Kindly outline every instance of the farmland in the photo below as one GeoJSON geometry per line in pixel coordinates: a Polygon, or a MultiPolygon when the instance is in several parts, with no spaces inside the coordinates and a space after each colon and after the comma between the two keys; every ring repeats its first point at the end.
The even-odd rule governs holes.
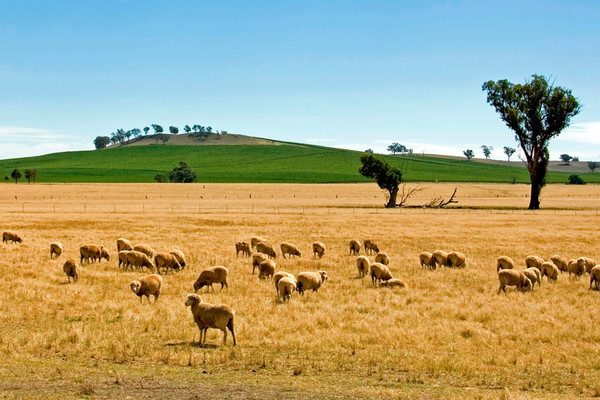
{"type": "Polygon", "coordinates": [[[598,292],[588,290],[587,277],[572,281],[564,274],[530,293],[497,294],[496,257],[507,254],[521,267],[528,254],[600,257],[595,227],[600,223],[598,186],[569,187],[551,184],[542,191],[542,211],[526,211],[528,185],[423,183],[411,202],[420,205],[435,196],[449,196],[456,186],[459,209],[383,209],[384,196],[374,183],[329,185],[237,184],[120,184],[4,185],[0,198],[0,229],[17,231],[25,238],[22,244],[1,244],[0,349],[2,356],[0,394],[10,397],[150,397],[297,398],[564,398],[600,396],[598,292]],[[277,257],[278,268],[292,272],[326,269],[330,278],[317,293],[294,295],[288,305],[276,301],[274,286],[252,275],[248,258],[235,258],[234,243],[258,234],[277,244],[291,240],[303,250],[302,258],[287,260],[277,257]],[[140,304],[128,286],[141,273],[118,271],[115,242],[120,236],[162,251],[178,248],[187,254],[189,267],[183,272],[165,276],[164,291],[156,305],[140,304]],[[229,289],[200,294],[205,302],[228,304],[235,309],[238,346],[222,345],[220,331],[209,330],[207,347],[191,344],[200,334],[183,302],[200,270],[213,265],[226,265],[230,270],[229,289]],[[357,279],[354,256],[348,256],[347,242],[351,239],[371,238],[390,255],[392,274],[408,282],[408,290],[374,289],[368,279],[357,279]],[[68,286],[61,266],[68,257],[78,258],[78,247],[85,243],[104,243],[113,257],[110,262],[82,266],[81,280],[68,286]],[[467,269],[422,270],[418,263],[418,253],[437,249],[456,250],[467,254],[467,269]],[[313,259],[308,248],[316,239],[328,245],[323,260],[313,259]],[[66,253],[56,261],[49,258],[49,242],[62,241],[66,253]]]}

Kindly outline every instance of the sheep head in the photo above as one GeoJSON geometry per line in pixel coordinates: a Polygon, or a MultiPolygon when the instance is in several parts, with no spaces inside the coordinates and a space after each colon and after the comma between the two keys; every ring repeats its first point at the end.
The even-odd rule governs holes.
{"type": "Polygon", "coordinates": [[[192,306],[194,305],[202,302],[202,299],[197,295],[193,293],[191,293],[187,295],[186,299],[185,306],[192,306]]]}
{"type": "Polygon", "coordinates": [[[137,295],[141,287],[141,285],[140,281],[136,280],[135,280],[131,282],[130,287],[132,291],[137,295]]]}
{"type": "Polygon", "coordinates": [[[328,276],[326,271],[320,271],[318,272],[321,277],[322,282],[323,282],[328,279],[328,276]]]}

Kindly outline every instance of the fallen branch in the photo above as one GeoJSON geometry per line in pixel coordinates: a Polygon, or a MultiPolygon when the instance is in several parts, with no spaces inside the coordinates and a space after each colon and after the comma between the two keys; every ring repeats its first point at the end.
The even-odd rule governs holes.
{"type": "Polygon", "coordinates": [[[452,203],[458,203],[458,201],[454,199],[455,195],[457,191],[457,188],[455,188],[453,193],[451,197],[447,201],[440,197],[440,196],[436,197],[422,207],[429,208],[442,208],[452,203]]]}

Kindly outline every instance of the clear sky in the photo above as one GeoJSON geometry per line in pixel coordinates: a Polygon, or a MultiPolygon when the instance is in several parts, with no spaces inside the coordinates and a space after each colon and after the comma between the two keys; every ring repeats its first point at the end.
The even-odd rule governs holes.
{"type": "Polygon", "coordinates": [[[552,159],[565,152],[585,160],[600,160],[600,0],[546,1],[512,0],[498,1],[310,1],[118,0],[62,1],[0,0],[0,159],[67,150],[92,149],[94,137],[157,123],[166,127],[199,124],[234,133],[362,150],[369,148],[382,152],[394,141],[420,152],[459,155],[469,147],[481,158],[481,144],[494,146],[493,158],[503,159],[502,146],[518,147],[511,133],[485,99],[482,82],[505,78],[519,84],[535,73],[553,77],[556,85],[570,88],[584,106],[569,128],[550,145],[552,159]]]}

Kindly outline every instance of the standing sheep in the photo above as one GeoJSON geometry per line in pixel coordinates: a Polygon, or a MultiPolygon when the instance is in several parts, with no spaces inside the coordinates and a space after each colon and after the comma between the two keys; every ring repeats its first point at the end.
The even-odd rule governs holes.
{"type": "Polygon", "coordinates": [[[364,240],[364,244],[365,252],[368,254],[376,253],[374,254],[376,254],[380,252],[380,250],[377,244],[375,244],[372,240],[368,239],[364,240]]]}
{"type": "Polygon", "coordinates": [[[403,281],[401,279],[395,278],[391,278],[391,279],[384,281],[381,282],[380,286],[383,287],[387,287],[392,288],[394,287],[407,288],[407,284],[403,281]]]}
{"type": "Polygon", "coordinates": [[[253,253],[252,258],[252,274],[254,274],[255,270],[263,261],[267,260],[267,256],[265,254],[261,253],[253,253]]]}
{"type": "Polygon", "coordinates": [[[145,254],[151,259],[154,257],[154,251],[149,245],[145,244],[139,244],[135,246],[134,245],[133,250],[141,252],[145,254]]]}
{"type": "Polygon", "coordinates": [[[255,248],[257,244],[261,242],[265,242],[266,244],[266,239],[262,238],[264,237],[257,236],[255,236],[251,238],[251,245],[253,249],[255,248]]]}
{"type": "Polygon", "coordinates": [[[312,244],[312,248],[315,258],[322,259],[323,256],[325,252],[325,244],[321,242],[317,241],[312,244]]]}
{"type": "Polygon", "coordinates": [[[464,254],[463,254],[459,252],[453,251],[448,253],[447,259],[447,263],[448,267],[459,268],[463,268],[467,266],[466,262],[466,258],[464,254]]]}
{"type": "Polygon", "coordinates": [[[444,251],[440,250],[437,250],[432,253],[432,261],[433,269],[435,269],[437,265],[438,266],[447,266],[448,253],[444,251]]]}
{"type": "Polygon", "coordinates": [[[375,262],[370,265],[369,271],[372,281],[373,286],[376,286],[376,283],[380,283],[393,278],[389,269],[386,265],[379,263],[375,262]]]}
{"type": "Polygon", "coordinates": [[[361,246],[359,241],[355,239],[352,239],[349,244],[350,254],[351,255],[359,255],[361,246]]]}
{"type": "Polygon", "coordinates": [[[536,281],[538,284],[538,286],[541,286],[542,278],[542,276],[540,272],[537,268],[530,268],[523,270],[523,272],[528,279],[532,282],[532,289],[534,288],[536,281]]]}
{"type": "Polygon", "coordinates": [[[128,240],[124,238],[120,238],[116,240],[117,248],[117,252],[119,252],[125,250],[129,251],[133,250],[133,248],[129,240],[128,240]]]}
{"type": "Polygon", "coordinates": [[[507,286],[516,286],[518,290],[524,291],[522,292],[532,290],[533,286],[531,281],[522,271],[511,269],[503,269],[498,272],[498,277],[500,284],[498,291],[499,295],[501,291],[506,293],[505,288],[507,286]]]}
{"type": "Polygon", "coordinates": [[[63,245],[59,242],[54,242],[50,244],[50,256],[51,260],[55,255],[57,259],[62,253],[63,249],[63,245]]]}
{"type": "Polygon", "coordinates": [[[591,269],[590,274],[590,289],[592,289],[594,284],[596,290],[600,290],[600,266],[595,266],[591,269]]]}
{"type": "Polygon", "coordinates": [[[276,266],[276,264],[273,260],[269,259],[260,263],[259,268],[259,273],[258,278],[261,279],[265,279],[271,277],[273,277],[276,266]]]}
{"type": "Polygon", "coordinates": [[[375,261],[376,262],[386,265],[389,265],[390,260],[388,255],[384,252],[380,252],[376,254],[375,261]]]}
{"type": "Polygon", "coordinates": [[[296,280],[297,282],[296,289],[302,296],[305,290],[312,290],[316,293],[320,287],[328,277],[326,271],[319,271],[317,272],[302,272],[298,274],[296,280]]]}
{"type": "Polygon", "coordinates": [[[266,254],[269,258],[276,258],[277,256],[276,252],[273,246],[272,245],[265,242],[260,242],[256,244],[256,251],[260,253],[266,254]]]}
{"type": "Polygon", "coordinates": [[[552,262],[548,261],[541,264],[541,273],[542,279],[545,275],[547,277],[548,281],[556,281],[558,277],[559,271],[558,267],[552,262]]]}
{"type": "Polygon", "coordinates": [[[196,292],[205,286],[207,286],[207,292],[211,288],[213,288],[213,283],[221,284],[221,291],[224,287],[228,287],[227,279],[228,271],[227,267],[221,266],[215,266],[206,269],[202,271],[193,286],[195,292],[196,292]]]}
{"type": "Polygon", "coordinates": [[[536,268],[541,271],[541,267],[544,262],[544,259],[538,256],[532,255],[531,255],[527,257],[526,256],[525,263],[528,269],[532,267],[536,268]]]}
{"type": "Polygon", "coordinates": [[[424,252],[420,253],[419,258],[420,264],[422,268],[426,268],[435,269],[435,264],[434,262],[432,253],[428,252],[424,252]]]}
{"type": "Polygon", "coordinates": [[[273,275],[273,279],[278,296],[279,294],[278,284],[279,280],[280,280],[285,277],[291,278],[294,280],[296,279],[294,275],[290,273],[283,271],[279,271],[273,275]]]}
{"type": "Polygon", "coordinates": [[[163,281],[161,276],[154,274],[150,274],[139,279],[132,281],[130,285],[131,290],[140,298],[140,302],[142,305],[142,299],[144,295],[148,300],[149,305],[150,303],[150,295],[154,296],[154,304],[158,300],[160,293],[163,281]]]}
{"type": "Polygon", "coordinates": [[[242,241],[238,241],[235,245],[236,253],[236,259],[241,251],[242,255],[243,256],[248,256],[248,258],[251,254],[251,252],[250,245],[247,243],[242,241]]]}
{"type": "Polygon", "coordinates": [[[585,268],[586,273],[590,273],[591,269],[596,265],[596,261],[588,257],[581,257],[583,263],[585,268]]]}
{"type": "Polygon", "coordinates": [[[215,328],[220,330],[224,333],[223,340],[223,344],[226,345],[227,329],[231,331],[234,347],[236,344],[236,340],[234,330],[234,318],[235,314],[231,307],[222,304],[218,305],[203,302],[199,295],[193,294],[188,294],[186,300],[185,305],[190,307],[195,321],[200,331],[199,345],[206,342],[206,333],[209,328],[215,328]]]}
{"type": "Polygon", "coordinates": [[[2,241],[3,243],[7,243],[9,242],[16,243],[14,242],[22,243],[22,239],[18,233],[10,231],[5,231],[3,232],[2,241]]]}
{"type": "Polygon", "coordinates": [[[103,257],[108,261],[110,261],[110,256],[107,251],[103,245],[97,246],[99,245],[91,245],[87,244],[89,245],[84,245],[80,247],[80,254],[81,258],[80,263],[83,265],[84,260],[89,264],[96,261],[100,262],[103,257]]]}
{"type": "Polygon", "coordinates": [[[182,267],[178,259],[174,254],[161,252],[156,254],[154,258],[154,264],[156,268],[158,274],[167,273],[170,271],[181,271],[182,267]]]}
{"type": "Polygon", "coordinates": [[[286,254],[290,256],[294,256],[301,257],[301,252],[295,244],[288,242],[282,242],[280,246],[282,255],[284,259],[286,258],[286,254]]]}
{"type": "Polygon", "coordinates": [[[130,265],[127,256],[129,252],[130,254],[130,251],[128,250],[123,250],[118,253],[118,261],[119,259],[118,265],[119,269],[122,265],[124,269],[128,269],[129,265],[130,265]]]}
{"type": "Polygon", "coordinates": [[[559,255],[554,255],[550,257],[550,259],[558,268],[561,273],[563,272],[567,272],[568,270],[568,260],[565,258],[559,255]]]}
{"type": "Polygon", "coordinates": [[[514,262],[510,257],[506,256],[499,256],[497,260],[497,272],[498,272],[503,269],[514,269],[514,262]]]}
{"type": "Polygon", "coordinates": [[[367,275],[370,264],[370,260],[365,256],[359,256],[356,261],[356,264],[358,272],[360,278],[365,278],[363,277],[367,275]]]}
{"type": "Polygon", "coordinates": [[[169,253],[173,255],[177,260],[179,263],[181,268],[179,269],[184,270],[187,265],[184,253],[180,250],[171,250],[169,253]]]}
{"type": "Polygon", "coordinates": [[[277,287],[277,291],[281,298],[283,302],[288,301],[291,297],[292,293],[296,290],[297,282],[294,278],[288,277],[282,277],[278,282],[277,287]]]}
{"type": "Polygon", "coordinates": [[[152,271],[154,270],[154,265],[149,257],[145,254],[141,252],[133,250],[128,252],[126,256],[127,258],[128,265],[141,271],[143,267],[145,267],[152,271]]]}
{"type": "Polygon", "coordinates": [[[575,274],[575,278],[579,278],[581,276],[585,273],[585,264],[584,259],[580,258],[578,259],[571,259],[568,264],[567,269],[569,274],[569,278],[571,278],[571,274],[575,274]]]}
{"type": "Polygon", "coordinates": [[[64,263],[63,268],[63,272],[67,275],[68,281],[68,283],[70,283],[70,279],[73,278],[75,284],[79,277],[78,265],[74,259],[69,259],[64,263]]]}

